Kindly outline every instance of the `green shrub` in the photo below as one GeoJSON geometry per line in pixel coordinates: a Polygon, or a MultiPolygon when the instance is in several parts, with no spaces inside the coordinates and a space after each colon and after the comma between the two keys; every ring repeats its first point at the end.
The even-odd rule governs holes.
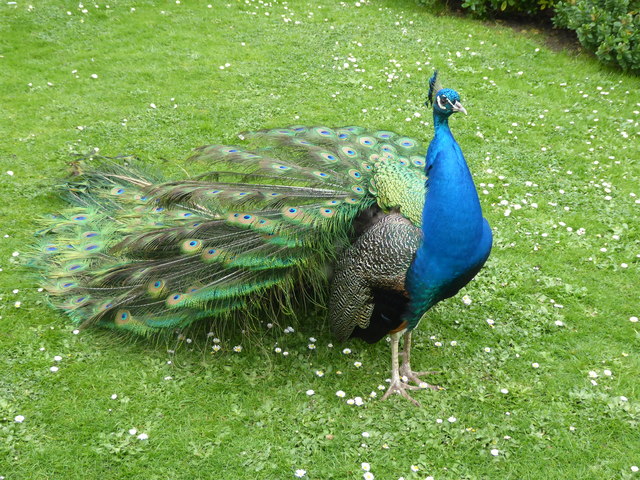
{"type": "Polygon", "coordinates": [[[512,17],[531,17],[536,16],[548,8],[553,6],[554,0],[463,0],[461,6],[471,12],[472,15],[484,18],[489,16],[512,17]]]}
{"type": "Polygon", "coordinates": [[[579,40],[585,48],[595,53],[599,60],[605,63],[621,66],[622,70],[640,72],[640,0],[574,0],[570,2],[561,2],[556,7],[556,15],[553,20],[556,26],[575,30],[579,40]]]}

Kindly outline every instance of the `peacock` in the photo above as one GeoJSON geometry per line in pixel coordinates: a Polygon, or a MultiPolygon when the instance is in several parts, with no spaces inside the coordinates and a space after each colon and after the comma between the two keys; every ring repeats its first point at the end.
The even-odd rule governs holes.
{"type": "Polygon", "coordinates": [[[144,335],[188,326],[204,318],[218,324],[247,322],[256,308],[291,309],[297,296],[327,299],[330,329],[338,340],[358,338],[372,344],[390,335],[392,363],[391,383],[383,399],[395,392],[418,404],[406,390],[430,387],[410,365],[411,335],[428,309],[456,293],[477,274],[489,256],[492,243],[491,229],[483,217],[477,192],[462,152],[449,129],[448,118],[455,112],[467,113],[456,90],[441,87],[437,70],[430,79],[427,105],[433,108],[435,134],[427,149],[421,141],[389,131],[379,131],[353,126],[339,128],[292,126],[240,134],[243,146],[208,145],[196,149],[191,158],[207,171],[184,180],[170,181],[131,162],[105,160],[83,171],[64,186],[70,206],[44,221],[34,262],[52,304],[66,312],[74,323],[83,327],[97,325],[144,335]]]}

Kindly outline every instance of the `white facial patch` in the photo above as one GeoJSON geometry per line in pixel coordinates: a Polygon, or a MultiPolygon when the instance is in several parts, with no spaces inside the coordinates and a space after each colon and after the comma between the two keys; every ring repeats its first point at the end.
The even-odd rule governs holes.
{"type": "Polygon", "coordinates": [[[447,109],[446,108],[445,104],[443,102],[443,98],[442,96],[438,96],[436,100],[439,108],[443,110],[447,109]]]}

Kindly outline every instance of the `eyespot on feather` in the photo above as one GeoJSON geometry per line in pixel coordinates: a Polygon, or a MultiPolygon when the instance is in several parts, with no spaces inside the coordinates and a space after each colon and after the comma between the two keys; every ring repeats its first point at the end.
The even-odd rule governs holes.
{"type": "Polygon", "coordinates": [[[375,133],[375,135],[380,139],[387,140],[393,137],[393,132],[385,131],[380,131],[375,133]]]}
{"type": "Polygon", "coordinates": [[[320,213],[323,217],[330,218],[334,216],[336,212],[334,209],[325,207],[320,207],[319,210],[320,213]]]}
{"type": "Polygon", "coordinates": [[[75,263],[67,264],[64,268],[64,270],[69,273],[75,273],[83,271],[86,267],[86,264],[77,263],[73,262],[75,263]]]}
{"type": "Polygon", "coordinates": [[[360,137],[359,139],[358,137],[358,142],[362,145],[368,147],[373,147],[377,142],[376,138],[370,137],[360,137]]]}
{"type": "Polygon", "coordinates": [[[317,133],[321,136],[329,138],[335,136],[335,132],[330,129],[319,127],[321,128],[316,128],[315,131],[317,133]]]}
{"type": "Polygon", "coordinates": [[[186,294],[175,293],[168,296],[165,302],[167,306],[176,306],[182,303],[186,300],[187,296],[187,294],[186,294]]]}
{"type": "Polygon", "coordinates": [[[223,252],[222,250],[213,248],[209,248],[202,253],[202,259],[205,261],[213,261],[220,258],[222,256],[223,252]]]}
{"type": "Polygon", "coordinates": [[[237,148],[233,147],[224,147],[220,149],[220,152],[227,154],[229,154],[241,152],[241,150],[237,148]]]}
{"type": "Polygon", "coordinates": [[[127,310],[118,310],[115,315],[114,319],[114,323],[117,325],[123,325],[128,324],[131,320],[131,315],[129,311],[127,310]]]}
{"type": "Polygon", "coordinates": [[[330,152],[320,152],[317,154],[324,163],[328,163],[330,164],[334,163],[338,161],[338,157],[330,152]]]}
{"type": "Polygon", "coordinates": [[[64,308],[71,310],[75,310],[84,306],[90,301],[90,295],[83,295],[81,296],[75,297],[68,299],[66,303],[64,304],[64,308]]]}
{"type": "Polygon", "coordinates": [[[124,188],[120,187],[113,187],[110,191],[111,194],[114,195],[121,195],[125,193],[126,191],[124,188]]]}
{"type": "Polygon", "coordinates": [[[156,295],[162,292],[165,287],[166,283],[164,280],[154,280],[149,283],[147,289],[148,292],[153,295],[156,295]]]}
{"type": "Polygon", "coordinates": [[[271,168],[277,171],[286,171],[291,170],[292,167],[280,164],[273,164],[272,163],[271,168]]]}
{"type": "Polygon", "coordinates": [[[287,219],[299,222],[305,223],[309,223],[311,220],[303,209],[298,207],[285,207],[282,211],[282,215],[287,219]]]}
{"type": "Polygon", "coordinates": [[[113,303],[112,301],[108,301],[102,304],[98,307],[99,311],[105,311],[113,307],[113,303]]]}
{"type": "Polygon", "coordinates": [[[405,148],[412,148],[416,146],[416,142],[412,139],[407,137],[403,137],[401,138],[400,138],[395,141],[397,145],[398,145],[405,148]]]}
{"type": "Polygon", "coordinates": [[[278,221],[277,223],[271,220],[264,219],[260,219],[260,220],[254,223],[252,227],[257,231],[262,234],[266,234],[270,237],[274,236],[276,231],[281,224],[278,221]]]}
{"type": "Polygon", "coordinates": [[[59,249],[56,245],[52,244],[47,244],[42,248],[42,252],[46,254],[53,254],[58,252],[60,250],[59,249]]]}
{"type": "Polygon", "coordinates": [[[394,154],[394,156],[397,152],[396,148],[393,146],[389,144],[385,144],[380,147],[380,151],[385,153],[394,154]]]}
{"type": "Polygon", "coordinates": [[[357,156],[357,151],[350,147],[342,147],[341,150],[347,156],[352,158],[357,156]]]}
{"type": "Polygon", "coordinates": [[[275,224],[271,220],[259,217],[255,217],[255,220],[253,224],[254,227],[259,230],[271,230],[275,224]]]}
{"type": "Polygon", "coordinates": [[[360,180],[362,177],[362,175],[360,171],[355,169],[350,169],[348,172],[351,177],[357,180],[360,180]]]}
{"type": "Polygon", "coordinates": [[[202,243],[200,240],[194,239],[188,239],[190,240],[185,240],[181,245],[181,250],[185,253],[194,253],[198,251],[202,247],[202,243]]]}
{"type": "Polygon", "coordinates": [[[324,172],[318,171],[312,171],[313,175],[322,179],[326,179],[330,178],[330,175],[324,172]]]}
{"type": "Polygon", "coordinates": [[[425,161],[423,157],[416,156],[412,156],[411,159],[412,164],[415,166],[420,167],[424,167],[425,163],[425,161]]]}

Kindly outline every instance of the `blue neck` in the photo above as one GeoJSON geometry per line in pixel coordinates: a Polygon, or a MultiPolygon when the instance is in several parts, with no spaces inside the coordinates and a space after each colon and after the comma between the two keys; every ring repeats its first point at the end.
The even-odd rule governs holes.
{"type": "Polygon", "coordinates": [[[436,303],[450,295],[452,290],[456,289],[458,280],[466,275],[477,254],[478,241],[483,235],[483,219],[479,200],[472,177],[463,155],[448,126],[448,116],[434,112],[435,135],[429,146],[426,159],[427,189],[422,217],[423,242],[418,250],[407,275],[407,287],[409,291],[411,302],[408,320],[411,328],[418,322],[423,313],[436,303]]]}
{"type": "Polygon", "coordinates": [[[439,130],[445,128],[451,135],[448,125],[448,120],[451,114],[445,114],[433,111],[433,115],[434,125],[435,134],[437,135],[439,130]]]}
{"type": "Polygon", "coordinates": [[[422,248],[437,247],[440,252],[452,248],[458,251],[465,245],[459,241],[469,237],[468,232],[475,232],[482,224],[482,213],[479,200],[473,180],[462,151],[451,133],[448,123],[448,115],[434,113],[435,136],[429,146],[426,159],[427,189],[423,211],[422,229],[425,237],[422,248]],[[447,239],[455,240],[454,245],[448,244],[447,239]]]}

